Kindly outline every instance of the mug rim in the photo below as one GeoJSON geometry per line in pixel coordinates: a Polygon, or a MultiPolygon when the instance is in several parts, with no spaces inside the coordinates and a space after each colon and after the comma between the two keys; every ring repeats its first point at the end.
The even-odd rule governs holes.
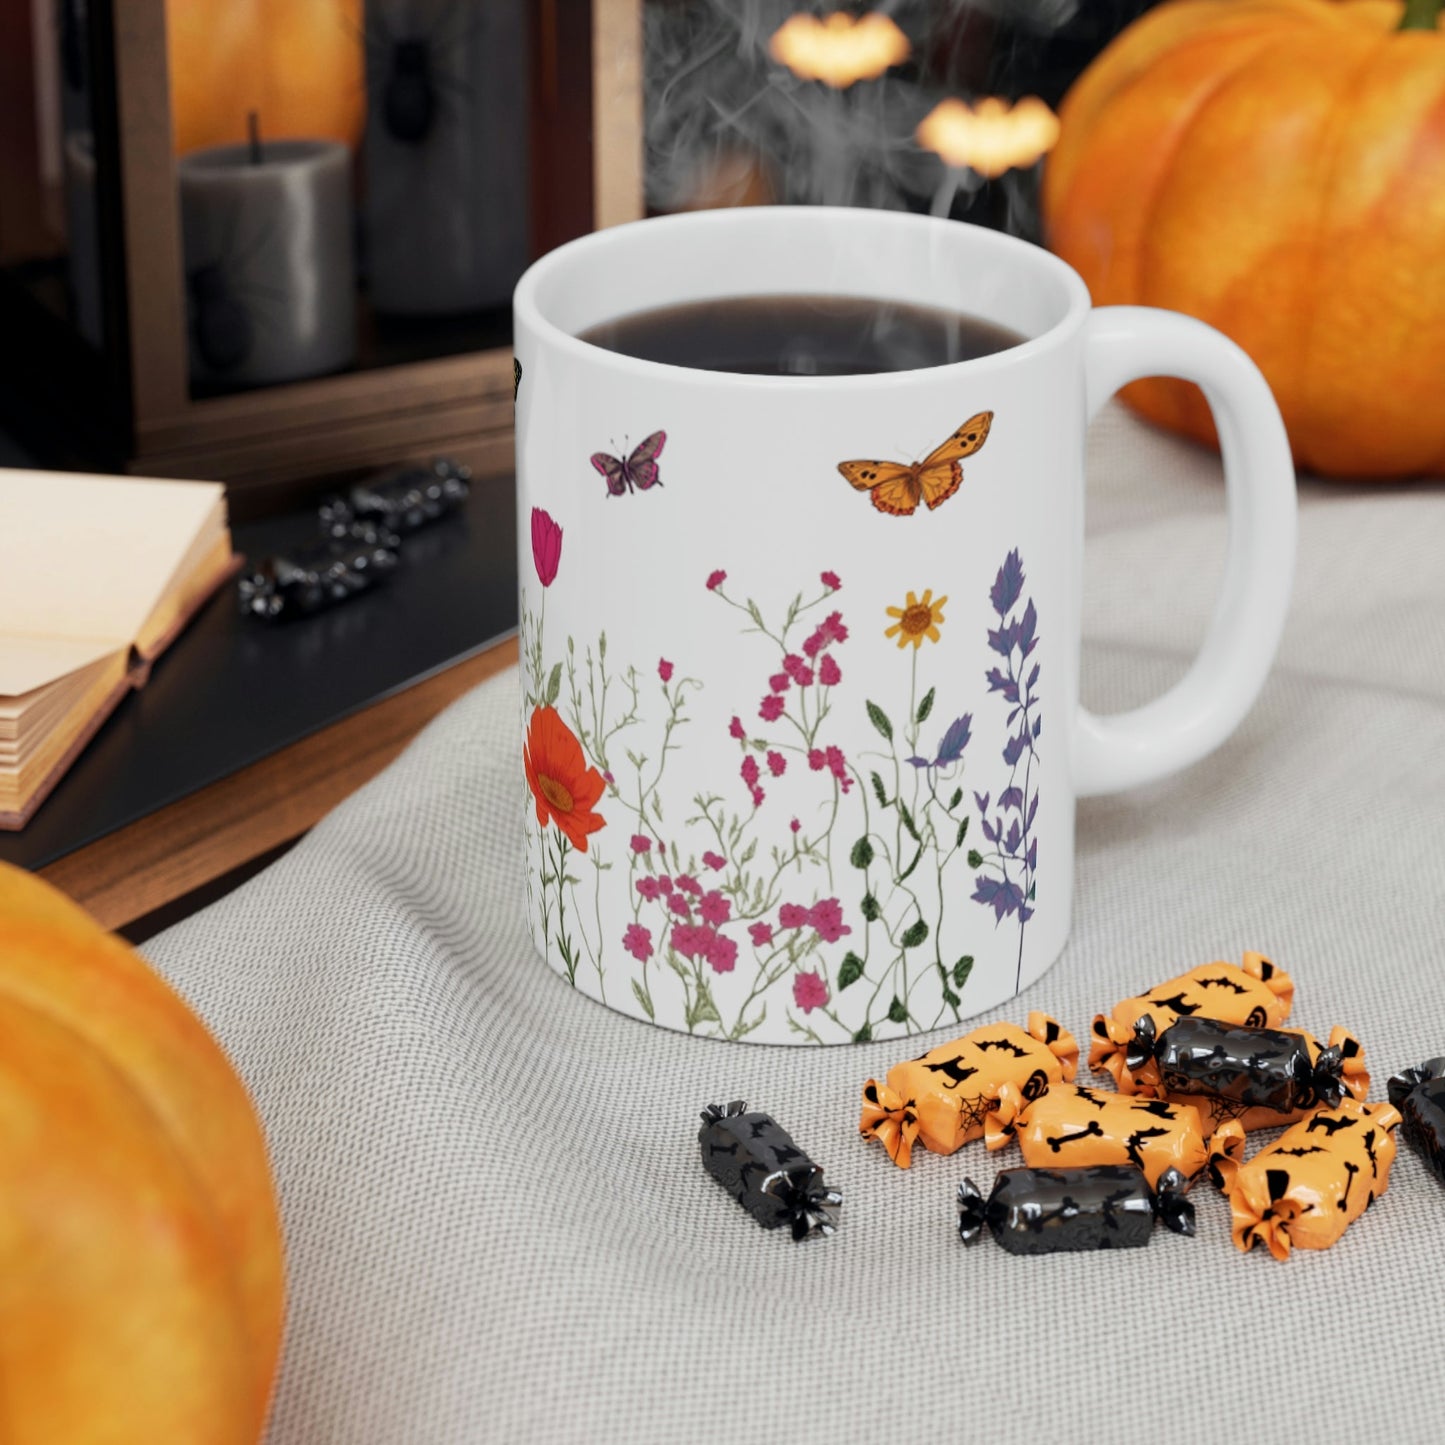
{"type": "Polygon", "coordinates": [[[989,369],[1025,362],[1060,345],[1082,325],[1093,304],[1084,281],[1072,267],[1043,247],[1005,233],[971,223],[914,213],[831,206],[770,206],[713,209],[643,218],[588,233],[558,246],[533,262],[518,281],[513,294],[514,342],[523,330],[580,362],[605,360],[607,367],[642,380],[692,381],[712,387],[726,386],[742,390],[869,390],[917,384],[920,378],[973,377],[989,369]],[[1067,299],[1066,311],[1052,326],[1012,347],[984,356],[922,368],[832,376],[754,374],[710,370],[636,358],[583,340],[543,315],[537,292],[558,270],[583,263],[592,252],[630,244],[639,227],[691,230],[715,230],[776,220],[780,214],[817,220],[869,217],[869,224],[931,230],[957,239],[960,228],[967,233],[967,244],[1005,252],[1014,263],[1046,273],[1063,286],[1067,299]]]}

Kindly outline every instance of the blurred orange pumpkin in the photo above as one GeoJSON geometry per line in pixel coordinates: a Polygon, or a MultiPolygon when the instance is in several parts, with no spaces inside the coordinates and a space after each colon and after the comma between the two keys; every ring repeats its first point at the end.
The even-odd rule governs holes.
{"type": "Polygon", "coordinates": [[[10,1445],[56,1445],[103,1440],[252,1445],[263,1431],[281,1336],[283,1297],[281,1237],[263,1137],[244,1088],[216,1043],[176,994],[124,943],[106,933],[69,900],[32,876],[0,864],[0,1382],[0,1437],[10,1445]]]}
{"type": "Polygon", "coordinates": [[[355,146],[362,132],[366,104],[361,0],[166,0],[172,118],[176,153],[246,140],[248,113],[256,111],[263,138],[329,138],[355,146]]]}
{"type": "MultiPolygon", "coordinates": [[[[1445,409],[1438,400],[1445,345],[1445,42],[1436,29],[1436,0],[1173,0],[1144,15],[1101,54],[1064,100],[1061,139],[1047,164],[1042,200],[1048,243],[1083,275],[1096,304],[1133,303],[1175,308],[1211,323],[1241,344],[1264,371],[1280,404],[1298,464],[1322,474],[1388,477],[1445,471],[1445,409]]],[[[1146,416],[1200,439],[1214,440],[1213,425],[1199,391],[1178,382],[1150,379],[1127,390],[1126,397],[1146,416]]]]}

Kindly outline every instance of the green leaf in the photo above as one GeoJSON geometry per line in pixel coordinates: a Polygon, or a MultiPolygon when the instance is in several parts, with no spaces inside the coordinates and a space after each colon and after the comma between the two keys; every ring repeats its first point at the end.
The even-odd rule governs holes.
{"type": "Polygon", "coordinates": [[[906,949],[915,947],[923,943],[929,937],[929,927],[926,921],[920,918],[913,923],[903,934],[901,940],[902,947],[906,949]]]}
{"type": "Polygon", "coordinates": [[[632,987],[635,995],[650,1020],[655,1021],[654,1007],[649,994],[635,978],[632,982],[632,987]]]}
{"type": "Polygon", "coordinates": [[[930,688],[919,705],[915,717],[915,721],[920,724],[924,722],[930,714],[934,703],[936,688],[930,688]]]}
{"type": "Polygon", "coordinates": [[[756,853],[757,845],[756,839],[749,843],[739,861],[741,865],[745,865],[751,862],[756,853]]]}
{"type": "Polygon", "coordinates": [[[865,704],[868,716],[876,730],[882,735],[885,740],[892,742],[894,734],[892,725],[886,714],[875,704],[870,700],[866,700],[865,704]]]}
{"type": "Polygon", "coordinates": [[[972,849],[968,851],[967,860],[969,868],[977,869],[981,867],[983,860],[981,853],[977,849],[972,849]]]}
{"type": "Polygon", "coordinates": [[[1036,889],[1036,883],[1031,885],[1027,897],[1030,902],[1035,901],[1036,889]]]}
{"type": "Polygon", "coordinates": [[[840,990],[845,989],[863,976],[865,967],[863,960],[854,951],[850,951],[844,955],[838,974],[838,986],[840,990]]]}
{"type": "Polygon", "coordinates": [[[599,659],[605,659],[607,650],[607,642],[605,630],[599,634],[599,659]]]}
{"type": "Polygon", "coordinates": [[[949,988],[945,987],[942,994],[945,1003],[949,1008],[957,1009],[961,1001],[959,995],[952,992],[949,988]]]}
{"type": "Polygon", "coordinates": [[[963,988],[967,981],[974,965],[974,958],[970,955],[963,955],[955,964],[952,971],[952,978],[956,987],[963,988]]]}
{"type": "Polygon", "coordinates": [[[913,858],[902,873],[897,876],[896,883],[901,884],[907,880],[915,870],[920,862],[924,850],[921,840],[913,858]]]}
{"type": "Polygon", "coordinates": [[[951,797],[948,806],[950,811],[958,806],[963,797],[963,792],[962,788],[957,788],[951,797]]]}
{"type": "Polygon", "coordinates": [[[552,669],[547,682],[544,695],[545,705],[554,706],[560,693],[562,669],[562,664],[559,660],[552,669]]]}
{"type": "Polygon", "coordinates": [[[692,1003],[686,1012],[686,1021],[689,1029],[701,1022],[708,1021],[721,1023],[721,1019],[705,982],[699,981],[696,986],[696,992],[692,1003]]]}
{"type": "Polygon", "coordinates": [[[905,829],[915,841],[922,842],[921,838],[918,832],[911,812],[900,796],[898,803],[898,807],[905,829]]]}
{"type": "Polygon", "coordinates": [[[886,808],[888,804],[886,792],[881,778],[877,772],[871,772],[870,776],[871,782],[880,807],[886,808]]]}
{"type": "Polygon", "coordinates": [[[732,1031],[729,1037],[734,1041],[742,1038],[759,1027],[766,1019],[766,1005],[764,1005],[756,1018],[744,1024],[741,1019],[732,1031]]]}
{"type": "Polygon", "coordinates": [[[888,1012],[888,1017],[890,1021],[901,1024],[907,1022],[908,1012],[904,1003],[895,995],[892,999],[888,1012]]]}
{"type": "Polygon", "coordinates": [[[961,846],[967,834],[969,823],[969,817],[965,816],[961,822],[957,831],[956,840],[956,847],[961,846]]]}
{"type": "Polygon", "coordinates": [[[871,1024],[866,1023],[853,1035],[853,1042],[861,1044],[870,1042],[872,1038],[871,1024]]]}
{"type": "Polygon", "coordinates": [[[850,856],[850,860],[853,866],[860,869],[866,869],[874,859],[874,850],[868,837],[864,835],[853,846],[850,856]]]}
{"type": "Polygon", "coordinates": [[[866,893],[861,901],[860,910],[867,921],[877,921],[881,915],[881,909],[874,895],[866,893]]]}

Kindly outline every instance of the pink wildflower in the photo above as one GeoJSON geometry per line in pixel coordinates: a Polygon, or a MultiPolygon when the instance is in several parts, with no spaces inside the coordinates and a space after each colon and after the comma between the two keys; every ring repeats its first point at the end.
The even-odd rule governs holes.
{"type": "Polygon", "coordinates": [[[630,842],[631,849],[636,853],[641,854],[647,853],[651,847],[651,841],[646,835],[636,834],[631,837],[630,842]]]}
{"type": "Polygon", "coordinates": [[[810,910],[802,905],[786,903],[779,908],[779,916],[780,926],[787,929],[797,929],[806,926],[810,921],[810,910]]]}
{"type": "Polygon", "coordinates": [[[704,894],[698,905],[698,912],[704,921],[715,926],[727,922],[731,914],[731,902],[717,890],[712,890],[704,894]]]}
{"type": "Polygon", "coordinates": [[[723,570],[719,569],[714,571],[709,574],[706,584],[708,590],[713,591],[717,590],[726,579],[727,573],[723,570]]]}
{"type": "Polygon", "coordinates": [[[835,610],[826,617],[820,627],[829,641],[839,644],[846,642],[849,635],[848,628],[842,623],[841,612],[835,610]]]}
{"type": "Polygon", "coordinates": [[[830,745],[825,751],[825,760],[829,770],[837,781],[841,784],[842,790],[845,794],[850,790],[853,780],[848,772],[845,756],[838,747],[830,745]]]}
{"type": "Polygon", "coordinates": [[[658,880],[650,877],[644,877],[637,880],[635,886],[638,893],[645,899],[651,901],[657,899],[663,890],[658,880]]]}
{"type": "Polygon", "coordinates": [[[673,886],[670,877],[664,874],[660,874],[657,878],[657,882],[660,889],[665,892],[670,892],[673,886]]]}
{"type": "Polygon", "coordinates": [[[825,686],[836,686],[842,679],[841,670],[833,657],[830,653],[824,655],[819,665],[818,672],[819,681],[825,686]]]}
{"type": "Polygon", "coordinates": [[[776,750],[770,750],[766,755],[766,760],[769,770],[774,777],[782,776],[786,769],[786,758],[776,750]]]}
{"type": "Polygon", "coordinates": [[[791,831],[795,834],[799,833],[801,826],[799,819],[793,818],[790,823],[791,831]]]}
{"type": "Polygon", "coordinates": [[[809,911],[809,921],[823,940],[830,943],[836,942],[843,936],[852,932],[851,928],[844,923],[841,905],[838,899],[830,898],[816,902],[809,911]]]}
{"type": "Polygon", "coordinates": [[[821,575],[821,580],[823,585],[831,590],[835,591],[841,589],[841,581],[836,572],[830,571],[824,571],[821,575]]]}
{"type": "Polygon", "coordinates": [[[720,871],[726,864],[726,857],[710,850],[702,853],[702,861],[711,871],[720,871]]]}
{"type": "Polygon", "coordinates": [[[738,949],[736,941],[716,932],[709,941],[706,951],[706,957],[709,964],[716,973],[725,973],[733,971],[736,964],[738,949]]]}
{"type": "Polygon", "coordinates": [[[690,959],[706,953],[714,937],[713,931],[706,926],[687,924],[677,924],[672,928],[671,939],[673,948],[681,955],[690,959]]]}
{"type": "Polygon", "coordinates": [[[743,740],[747,737],[745,731],[739,717],[735,716],[730,721],[729,732],[730,736],[736,740],[743,740]]]}
{"type": "Polygon", "coordinates": [[[680,893],[672,893],[668,899],[668,907],[675,913],[681,917],[686,917],[690,915],[690,906],[686,898],[680,893]]]}
{"type": "Polygon", "coordinates": [[[820,630],[816,630],[803,642],[803,649],[808,658],[815,658],[826,640],[820,630]]]}
{"type": "Polygon", "coordinates": [[[796,974],[793,981],[793,992],[795,1003],[805,1014],[810,1012],[815,1008],[825,1007],[829,1001],[829,991],[826,983],[816,971],[807,971],[796,974]]]}
{"type": "Polygon", "coordinates": [[[802,657],[795,654],[788,654],[784,657],[783,666],[785,673],[796,681],[799,679],[799,674],[806,671],[806,665],[802,657]]]}
{"type": "Polygon", "coordinates": [[[626,951],[639,961],[645,962],[655,953],[650,930],[641,924],[634,922],[627,927],[623,937],[623,944],[626,951]]]}
{"type": "Polygon", "coordinates": [[[760,807],[764,801],[766,795],[764,791],[760,786],[754,785],[750,790],[752,800],[755,807],[760,807]]]}
{"type": "Polygon", "coordinates": [[[808,761],[812,771],[822,771],[827,764],[827,757],[823,750],[818,748],[812,748],[808,754],[808,761]]]}
{"type": "Polygon", "coordinates": [[[742,761],[740,772],[743,781],[751,788],[757,784],[760,772],[756,756],[750,753],[742,761]]]}
{"type": "Polygon", "coordinates": [[[665,683],[670,681],[674,672],[674,667],[673,663],[665,659],[659,659],[658,672],[661,680],[665,683]]]}
{"type": "Polygon", "coordinates": [[[758,921],[749,926],[749,933],[755,947],[762,948],[771,943],[773,936],[773,931],[771,925],[764,921],[758,921]]]}
{"type": "Polygon", "coordinates": [[[701,886],[695,878],[690,875],[678,874],[674,881],[674,886],[677,890],[699,896],[703,891],[701,886]]]}
{"type": "Polygon", "coordinates": [[[769,686],[772,692],[778,694],[785,693],[789,685],[789,679],[787,673],[777,673],[769,676],[769,686]]]}
{"type": "Polygon", "coordinates": [[[775,694],[764,697],[759,708],[759,714],[765,721],[773,722],[782,716],[785,706],[782,698],[775,694]]]}

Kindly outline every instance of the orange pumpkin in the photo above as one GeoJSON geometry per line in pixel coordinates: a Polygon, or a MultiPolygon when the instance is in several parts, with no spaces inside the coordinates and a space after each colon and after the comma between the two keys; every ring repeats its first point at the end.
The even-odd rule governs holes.
{"type": "Polygon", "coordinates": [[[281,1237],[263,1137],[245,1090],[214,1040],[176,994],[126,944],[104,932],[73,903],[31,875],[0,865],[0,1395],[0,1437],[10,1445],[115,1440],[251,1445],[263,1431],[280,1342],[283,1302],[281,1237]]]}
{"type": "MultiPolygon", "coordinates": [[[[1048,242],[1087,281],[1096,304],[1135,303],[1178,309],[1214,325],[1240,343],[1261,367],[1279,400],[1298,464],[1317,473],[1381,477],[1438,474],[1445,466],[1445,411],[1438,399],[1445,359],[1445,36],[1436,32],[1438,1],[1361,0],[1173,0],[1143,16],[1102,53],[1069,94],[1061,110],[1062,136],[1047,165],[1042,198],[1048,242]]],[[[1127,398],[1146,416],[1202,440],[1215,439],[1202,394],[1178,381],[1150,380],[1128,389],[1127,398]]]]}
{"type": "Polygon", "coordinates": [[[166,0],[172,118],[176,154],[207,146],[245,141],[249,112],[257,114],[263,138],[329,138],[355,146],[361,135],[366,109],[362,0],[166,0]]]}

